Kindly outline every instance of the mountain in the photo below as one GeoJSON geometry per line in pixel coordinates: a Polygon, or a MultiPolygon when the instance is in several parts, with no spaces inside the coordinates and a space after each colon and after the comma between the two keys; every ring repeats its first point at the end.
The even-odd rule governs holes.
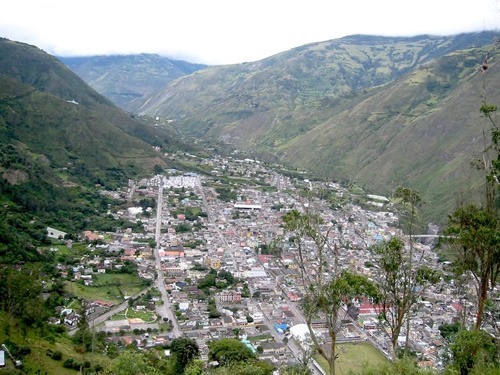
{"type": "Polygon", "coordinates": [[[177,135],[172,129],[156,127],[151,122],[126,113],[94,90],[56,58],[33,46],[0,38],[0,75],[4,82],[3,105],[12,107],[11,111],[16,113],[16,120],[7,126],[12,135],[24,142],[28,142],[29,147],[36,147],[41,151],[48,150],[50,159],[59,166],[72,161],[68,154],[74,153],[83,158],[92,158],[96,161],[88,164],[97,167],[130,164],[138,165],[149,159],[157,161],[159,154],[153,151],[152,146],[177,149],[186,147],[190,148],[176,139],[177,135]],[[21,123],[32,124],[30,130],[16,125],[21,123]],[[30,136],[33,140],[29,143],[30,136]]]}
{"type": "Polygon", "coordinates": [[[427,218],[441,223],[455,203],[457,189],[453,177],[467,170],[469,161],[482,147],[479,112],[483,94],[487,94],[490,101],[499,102],[497,86],[498,70],[494,63],[486,74],[480,74],[479,68],[488,52],[492,63],[498,56],[498,50],[492,44],[496,35],[493,31],[443,37],[421,36],[406,38],[363,36],[359,35],[303,46],[256,62],[208,68],[175,80],[140,107],[138,113],[172,119],[183,134],[228,142],[237,147],[253,150],[259,154],[312,170],[322,176],[359,182],[370,190],[388,194],[399,184],[418,189],[430,205],[427,218]],[[483,83],[487,83],[487,93],[483,88],[483,83]]]}
{"type": "Polygon", "coordinates": [[[88,85],[126,111],[135,112],[140,105],[155,92],[159,90],[172,81],[206,67],[206,65],[190,63],[185,61],[171,59],[154,54],[140,54],[135,55],[92,56],[82,57],[58,57],[61,61],[82,78],[88,85]]]}
{"type": "Polygon", "coordinates": [[[153,126],[123,111],[92,89],[67,67],[54,57],[33,46],[0,38],[0,202],[2,206],[0,217],[0,262],[15,262],[39,258],[35,245],[44,240],[47,224],[72,233],[103,221],[113,228],[106,214],[107,204],[106,198],[98,194],[95,185],[110,189],[125,185],[128,179],[140,175],[150,175],[155,169],[167,166],[160,153],[153,146],[169,149],[183,148],[183,144],[173,138],[171,130],[153,126]]]}

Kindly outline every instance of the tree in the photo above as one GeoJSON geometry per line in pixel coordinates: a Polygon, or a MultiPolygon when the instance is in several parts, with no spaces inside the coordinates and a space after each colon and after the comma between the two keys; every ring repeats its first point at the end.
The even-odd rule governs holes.
{"type": "Polygon", "coordinates": [[[194,359],[190,362],[189,362],[184,371],[184,375],[203,375],[203,371],[204,363],[202,360],[196,359],[194,359]]]}
{"type": "MultiPolygon", "coordinates": [[[[421,197],[417,191],[404,187],[397,187],[394,197],[399,201],[399,217],[404,216],[404,218],[407,223],[405,227],[405,231],[409,239],[409,245],[408,272],[409,276],[408,280],[410,283],[408,286],[408,294],[407,298],[411,301],[413,300],[412,294],[415,286],[411,285],[413,268],[414,242],[413,236],[418,214],[417,208],[421,203],[421,197]]],[[[406,323],[406,329],[405,352],[408,353],[409,347],[410,325],[410,318],[409,316],[411,307],[411,303],[408,307],[406,323]]]]}
{"type": "Polygon", "coordinates": [[[473,275],[476,285],[477,298],[476,329],[481,327],[489,291],[495,287],[500,269],[500,222],[497,215],[494,211],[472,205],[457,209],[449,218],[448,227],[445,232],[448,236],[447,241],[453,250],[455,269],[458,274],[469,272],[473,275]]]}
{"type": "Polygon", "coordinates": [[[293,365],[289,365],[283,368],[280,368],[280,374],[283,375],[311,375],[313,374],[311,369],[309,369],[306,365],[302,364],[297,364],[293,365]]]}
{"type": "Polygon", "coordinates": [[[451,349],[453,356],[453,367],[460,371],[460,375],[466,375],[474,373],[481,374],[488,368],[495,368],[499,363],[499,349],[490,335],[486,331],[475,329],[477,330],[463,330],[458,333],[453,344],[451,345],[451,349]]]}
{"type": "Polygon", "coordinates": [[[376,366],[369,366],[363,369],[360,373],[355,375],[437,375],[432,369],[422,369],[417,366],[414,360],[410,357],[404,357],[393,362],[389,363],[380,364],[376,366]]]}
{"type": "Polygon", "coordinates": [[[188,338],[180,337],[172,340],[171,346],[171,350],[174,355],[175,353],[176,363],[176,369],[179,373],[183,373],[187,365],[194,359],[199,357],[199,348],[197,344],[194,340],[188,338]]]}
{"type": "Polygon", "coordinates": [[[228,365],[210,370],[209,373],[211,375],[273,375],[274,366],[268,362],[264,361],[255,361],[257,360],[249,362],[240,362],[232,363],[228,365]]]}
{"type": "Polygon", "coordinates": [[[107,369],[106,368],[105,374],[120,375],[153,374],[153,369],[148,363],[144,354],[128,350],[113,360],[111,362],[107,369]]]}
{"type": "Polygon", "coordinates": [[[378,280],[382,310],[380,313],[380,319],[389,327],[389,335],[392,346],[392,353],[394,360],[397,356],[398,338],[402,329],[404,322],[409,320],[409,315],[411,308],[416,303],[415,287],[420,287],[419,294],[423,293],[425,286],[429,283],[436,283],[439,279],[439,275],[436,271],[424,266],[416,267],[411,264],[411,255],[405,249],[405,244],[403,240],[397,237],[392,237],[373,247],[372,250],[378,266],[378,280]]]}
{"type": "Polygon", "coordinates": [[[41,297],[42,288],[37,272],[26,267],[18,271],[8,265],[3,265],[0,269],[0,308],[13,317],[21,318],[23,325],[29,326],[33,326],[44,319],[44,311],[41,311],[43,304],[41,297]]]}
{"type": "MultiPolygon", "coordinates": [[[[500,130],[495,120],[494,116],[497,110],[497,105],[487,103],[484,95],[483,103],[480,109],[481,116],[485,119],[489,127],[490,137],[486,136],[488,132],[485,128],[482,133],[486,144],[481,155],[476,161],[476,167],[484,172],[484,193],[482,205],[474,204],[458,208],[449,218],[449,225],[445,233],[449,235],[448,242],[453,250],[456,270],[459,275],[468,272],[472,274],[476,283],[477,309],[475,329],[480,329],[483,322],[489,292],[495,288],[500,268],[500,205],[499,199],[500,185],[500,130]]],[[[481,70],[485,77],[490,70],[484,69],[484,63],[481,70]]],[[[484,88],[486,88],[486,77],[485,81],[484,88]]]]}
{"type": "Polygon", "coordinates": [[[330,364],[330,374],[335,375],[335,362],[338,357],[335,346],[339,325],[339,313],[343,304],[349,303],[354,297],[369,296],[376,297],[378,293],[375,285],[362,276],[356,275],[345,270],[339,271],[338,258],[339,247],[337,242],[331,242],[330,234],[335,228],[338,232],[338,238],[342,239],[342,227],[332,225],[324,225],[322,218],[318,215],[307,213],[303,214],[296,210],[292,210],[283,216],[284,229],[290,234],[289,240],[293,242],[297,249],[299,267],[305,291],[302,306],[311,339],[318,353],[330,364]],[[320,337],[312,328],[312,321],[319,316],[324,317],[330,341],[329,347],[325,348],[320,337]],[[310,256],[312,251],[314,255],[310,256]]]}
{"type": "Polygon", "coordinates": [[[455,336],[459,331],[461,327],[459,322],[455,323],[444,323],[439,326],[439,330],[442,337],[449,342],[452,342],[455,336]]]}
{"type": "Polygon", "coordinates": [[[404,249],[404,243],[400,238],[392,237],[392,238],[375,247],[374,251],[377,261],[380,268],[379,279],[381,293],[382,311],[379,317],[389,326],[389,334],[391,341],[393,358],[396,358],[398,338],[408,312],[411,301],[410,296],[410,287],[408,267],[403,267],[404,249]]]}
{"type": "Polygon", "coordinates": [[[252,350],[239,340],[230,338],[223,339],[217,340],[208,343],[209,351],[208,356],[210,361],[217,361],[220,366],[225,366],[239,362],[246,362],[252,360],[256,360],[256,355],[252,351],[252,350]]]}

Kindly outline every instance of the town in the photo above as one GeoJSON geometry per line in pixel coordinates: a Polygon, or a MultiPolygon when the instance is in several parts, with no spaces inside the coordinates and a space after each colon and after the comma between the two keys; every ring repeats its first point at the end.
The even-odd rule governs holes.
{"type": "MultiPolygon", "coordinates": [[[[164,347],[174,338],[184,336],[196,340],[203,359],[208,360],[207,341],[227,337],[237,337],[262,358],[278,366],[304,361],[309,346],[308,331],[300,305],[306,289],[300,276],[297,252],[283,227],[282,216],[292,209],[318,213],[331,228],[328,238],[340,248],[336,261],[341,267],[376,280],[377,267],[371,247],[394,236],[406,238],[398,226],[398,215],[391,200],[382,196],[367,194],[358,187],[304,178],[299,171],[278,170],[254,159],[240,158],[236,155],[202,159],[188,154],[183,157],[197,159],[198,168],[206,173],[187,173],[173,168],[153,177],[131,182],[121,190],[101,192],[119,202],[118,209],[110,208],[109,215],[135,223],[134,228],[120,228],[113,232],[87,231],[81,234],[86,244],[79,261],[71,265],[61,263],[57,265],[75,295],[85,298],[85,318],[94,332],[105,332],[109,341],[119,346],[135,345],[139,348],[164,347]],[[112,288],[119,290],[116,295],[109,294],[112,288]],[[107,294],[96,292],[105,289],[107,294]]],[[[403,344],[407,336],[421,366],[443,368],[448,349],[439,329],[441,325],[456,322],[458,318],[473,320],[472,304],[453,287],[454,280],[430,244],[414,242],[419,262],[439,272],[441,280],[422,291],[412,313],[409,333],[404,328],[398,340],[403,344]]],[[[380,306],[369,300],[358,300],[355,309],[342,309],[338,343],[355,343],[368,346],[382,357],[391,358],[389,336],[379,318],[380,306]]],[[[51,324],[65,324],[71,334],[75,332],[82,317],[80,312],[70,306],[59,306],[59,316],[51,317],[51,324]]],[[[312,324],[319,334],[326,329],[326,320],[319,317],[312,324]]],[[[315,358],[306,358],[314,373],[324,373],[315,358]]],[[[312,270],[317,266],[312,243],[307,260],[312,270]]],[[[65,233],[49,227],[49,237],[62,240],[65,233]]],[[[64,251],[62,246],[52,248],[55,253],[64,251]]],[[[65,247],[74,246],[69,240],[65,247]]]]}

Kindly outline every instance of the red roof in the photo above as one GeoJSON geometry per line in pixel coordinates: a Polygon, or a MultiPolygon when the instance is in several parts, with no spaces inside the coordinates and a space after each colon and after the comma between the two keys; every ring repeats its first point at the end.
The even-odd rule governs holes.
{"type": "Polygon", "coordinates": [[[384,309],[383,305],[378,304],[362,303],[359,308],[359,314],[362,315],[367,315],[371,314],[376,315],[383,311],[384,311],[384,309]]]}
{"type": "Polygon", "coordinates": [[[266,263],[271,259],[274,257],[271,255],[258,255],[257,257],[260,263],[262,264],[266,263]]]}

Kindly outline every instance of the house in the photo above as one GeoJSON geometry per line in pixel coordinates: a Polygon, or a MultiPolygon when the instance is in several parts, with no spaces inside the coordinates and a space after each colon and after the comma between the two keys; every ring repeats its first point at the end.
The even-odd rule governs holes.
{"type": "MultiPolygon", "coordinates": [[[[359,315],[377,315],[384,311],[384,306],[380,304],[372,304],[368,302],[364,302],[366,303],[361,303],[359,307],[359,315]]],[[[389,310],[391,308],[385,307],[386,310],[389,310]]]]}
{"type": "Polygon", "coordinates": [[[165,256],[175,258],[184,258],[185,255],[184,250],[174,249],[167,249],[165,252],[165,256]]]}
{"type": "Polygon", "coordinates": [[[69,315],[65,316],[64,321],[64,323],[72,327],[76,325],[78,322],[80,317],[78,314],[74,313],[70,313],[69,315]]]}
{"type": "Polygon", "coordinates": [[[84,239],[86,239],[90,242],[95,241],[99,239],[103,239],[103,236],[96,233],[92,231],[86,230],[88,231],[84,231],[83,234],[84,239]]]}
{"type": "Polygon", "coordinates": [[[287,297],[293,302],[297,302],[301,300],[301,296],[293,292],[289,292],[288,294],[287,292],[287,297]]]}
{"type": "Polygon", "coordinates": [[[216,296],[217,300],[221,301],[219,302],[224,302],[237,303],[241,302],[241,292],[239,292],[232,290],[226,290],[228,291],[223,291],[217,295],[216,296]]]}
{"type": "Polygon", "coordinates": [[[56,229],[54,228],[48,227],[46,228],[47,232],[47,237],[55,239],[64,239],[67,234],[67,233],[56,229]]]}
{"type": "Polygon", "coordinates": [[[278,354],[285,353],[287,349],[287,347],[284,343],[276,342],[270,342],[266,343],[263,343],[260,345],[263,349],[263,353],[266,354],[278,354]]]}
{"type": "Polygon", "coordinates": [[[311,323],[312,328],[318,329],[327,328],[327,323],[326,319],[313,319],[311,323]]]}

